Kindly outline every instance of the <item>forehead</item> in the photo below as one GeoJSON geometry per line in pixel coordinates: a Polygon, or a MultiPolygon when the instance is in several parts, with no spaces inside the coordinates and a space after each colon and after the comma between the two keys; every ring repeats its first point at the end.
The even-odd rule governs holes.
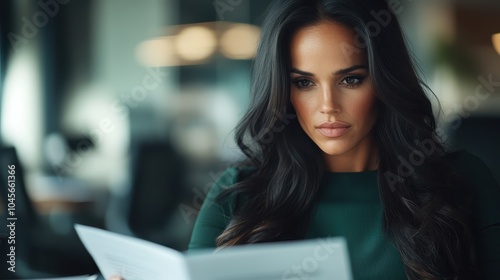
{"type": "Polygon", "coordinates": [[[333,66],[351,66],[354,64],[363,64],[365,55],[363,49],[356,47],[356,33],[350,28],[333,21],[324,20],[316,24],[299,29],[291,38],[290,52],[292,65],[316,65],[319,63],[327,63],[333,66]]]}

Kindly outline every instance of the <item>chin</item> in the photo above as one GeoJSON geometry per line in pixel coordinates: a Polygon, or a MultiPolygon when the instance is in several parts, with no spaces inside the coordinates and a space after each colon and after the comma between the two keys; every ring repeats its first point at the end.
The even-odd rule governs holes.
{"type": "Polygon", "coordinates": [[[349,147],[345,147],[344,145],[340,145],[334,144],[335,145],[329,144],[324,144],[322,145],[318,145],[318,146],[323,153],[331,156],[340,155],[346,153],[349,149],[349,147]]]}

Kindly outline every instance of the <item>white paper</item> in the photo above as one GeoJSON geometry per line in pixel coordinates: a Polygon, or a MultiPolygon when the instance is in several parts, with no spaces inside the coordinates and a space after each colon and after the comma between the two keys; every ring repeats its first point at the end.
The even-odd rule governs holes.
{"type": "Polygon", "coordinates": [[[281,279],[306,280],[352,280],[348,254],[345,239],[337,237],[298,241],[266,243],[260,244],[235,246],[212,253],[189,254],[186,259],[192,280],[276,280],[281,279]]]}
{"type": "Polygon", "coordinates": [[[332,280],[351,280],[352,278],[346,242],[344,238],[338,237],[285,242],[280,242],[235,246],[215,251],[211,249],[190,252],[186,255],[172,249],[139,239],[125,236],[94,228],[80,225],[75,227],[82,241],[94,259],[102,274],[107,279],[113,275],[118,275],[127,280],[230,280],[273,280],[284,279],[332,280]]]}
{"type": "Polygon", "coordinates": [[[90,254],[93,258],[105,279],[109,279],[112,275],[120,275],[123,279],[130,280],[163,280],[168,279],[185,280],[189,280],[187,269],[183,254],[177,251],[146,241],[122,235],[99,229],[81,225],[75,225],[76,230],[80,238],[90,254]]]}

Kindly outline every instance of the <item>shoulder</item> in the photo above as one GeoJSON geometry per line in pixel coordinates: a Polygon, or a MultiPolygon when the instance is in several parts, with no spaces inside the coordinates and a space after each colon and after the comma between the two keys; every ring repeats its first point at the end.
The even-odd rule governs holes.
{"type": "Polygon", "coordinates": [[[212,176],[216,181],[210,182],[205,190],[206,196],[204,200],[195,222],[189,245],[189,249],[211,248],[216,246],[216,239],[224,230],[227,226],[234,213],[238,198],[236,192],[231,192],[232,188],[252,172],[252,169],[241,167],[231,167],[218,174],[212,176]]]}
{"type": "Polygon", "coordinates": [[[222,193],[227,190],[232,188],[235,184],[243,180],[247,177],[251,175],[255,170],[255,168],[246,166],[233,166],[235,167],[230,167],[226,169],[218,175],[215,176],[216,180],[213,184],[209,184],[210,189],[208,190],[207,199],[213,200],[219,196],[222,193]]]}
{"type": "Polygon", "coordinates": [[[229,167],[218,175],[214,176],[217,179],[212,184],[208,184],[209,188],[206,192],[206,196],[202,206],[201,211],[206,210],[213,207],[220,208],[227,216],[231,216],[235,209],[237,203],[238,197],[237,193],[232,191],[235,185],[251,175],[255,170],[255,168],[244,166],[236,166],[234,167],[229,167]]]}
{"type": "Polygon", "coordinates": [[[468,152],[464,150],[459,150],[448,154],[449,160],[453,167],[457,169],[466,171],[469,170],[473,171],[484,170],[489,170],[489,169],[482,159],[481,159],[475,155],[468,152]]]}
{"type": "Polygon", "coordinates": [[[448,155],[449,162],[454,170],[462,176],[466,178],[471,184],[475,185],[479,185],[494,186],[499,187],[493,174],[490,169],[482,159],[464,150],[459,150],[448,155]]]}
{"type": "Polygon", "coordinates": [[[489,168],[482,159],[466,151],[462,150],[448,155],[450,164],[455,171],[466,180],[466,183],[473,189],[471,189],[475,202],[475,222],[481,227],[485,227],[496,223],[500,223],[500,186],[489,168]]]}

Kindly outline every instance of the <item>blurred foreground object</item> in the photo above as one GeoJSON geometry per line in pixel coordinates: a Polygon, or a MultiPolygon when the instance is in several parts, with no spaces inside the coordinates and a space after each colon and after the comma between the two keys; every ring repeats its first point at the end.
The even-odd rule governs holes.
{"type": "Polygon", "coordinates": [[[497,33],[492,35],[492,39],[493,45],[496,51],[500,54],[500,33],[497,33]]]}

